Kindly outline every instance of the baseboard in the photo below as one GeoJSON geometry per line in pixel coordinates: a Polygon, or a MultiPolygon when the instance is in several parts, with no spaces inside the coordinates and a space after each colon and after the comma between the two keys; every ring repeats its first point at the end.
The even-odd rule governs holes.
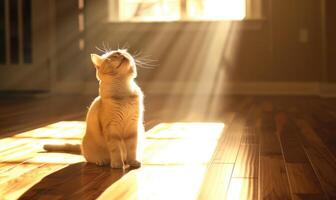
{"type": "Polygon", "coordinates": [[[172,83],[162,82],[154,82],[150,84],[142,83],[145,92],[152,94],[203,94],[224,95],[229,94],[240,95],[244,95],[248,94],[253,95],[319,95],[319,83],[315,82],[233,82],[227,83],[222,86],[213,85],[209,85],[209,83],[185,82],[176,82],[172,83]]]}
{"type": "Polygon", "coordinates": [[[96,82],[84,82],[86,81],[81,82],[77,81],[78,82],[70,81],[58,81],[52,88],[52,93],[57,94],[74,94],[93,95],[98,94],[98,83],[96,82]]]}
{"type": "MultiPolygon", "coordinates": [[[[175,94],[173,95],[185,94],[208,95],[206,94],[217,95],[231,95],[229,94],[238,95],[314,95],[326,97],[332,97],[336,96],[336,84],[321,84],[317,82],[234,82],[218,85],[212,85],[208,83],[196,82],[140,82],[139,84],[146,94],[175,94]]],[[[83,94],[94,95],[98,93],[98,82],[79,82],[63,81],[56,83],[52,90],[53,93],[60,94],[83,94]]]]}
{"type": "Polygon", "coordinates": [[[323,97],[327,98],[330,97],[336,97],[336,83],[324,83],[320,85],[320,96],[323,97]]]}
{"type": "Polygon", "coordinates": [[[1,99],[10,98],[43,98],[51,95],[49,91],[31,90],[6,90],[4,91],[0,91],[0,97],[1,99]]]}

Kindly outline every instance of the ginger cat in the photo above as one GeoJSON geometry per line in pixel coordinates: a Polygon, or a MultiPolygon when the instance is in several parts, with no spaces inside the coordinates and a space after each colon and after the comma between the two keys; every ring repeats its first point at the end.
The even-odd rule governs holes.
{"type": "MultiPolygon", "coordinates": [[[[132,167],[140,167],[141,163],[137,159],[137,155],[138,141],[144,131],[143,120],[143,94],[141,90],[134,80],[137,75],[135,62],[132,56],[125,50],[118,50],[106,52],[101,56],[95,54],[91,54],[91,59],[96,69],[96,76],[99,82],[99,95],[92,103],[88,111],[86,119],[86,131],[82,141],[81,152],[87,161],[96,164],[100,166],[109,164],[113,168],[123,168],[128,165],[132,167]]],[[[44,148],[49,151],[60,150],[70,150],[76,148],[68,144],[66,144],[61,147],[54,145],[45,145],[44,148]]]]}

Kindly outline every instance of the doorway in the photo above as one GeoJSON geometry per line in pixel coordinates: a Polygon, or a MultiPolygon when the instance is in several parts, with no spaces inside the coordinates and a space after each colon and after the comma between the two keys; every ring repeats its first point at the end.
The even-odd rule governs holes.
{"type": "Polygon", "coordinates": [[[41,0],[0,0],[0,91],[48,91],[50,88],[51,69],[50,68],[50,28],[52,23],[50,23],[48,11],[50,10],[49,1],[41,0]]]}

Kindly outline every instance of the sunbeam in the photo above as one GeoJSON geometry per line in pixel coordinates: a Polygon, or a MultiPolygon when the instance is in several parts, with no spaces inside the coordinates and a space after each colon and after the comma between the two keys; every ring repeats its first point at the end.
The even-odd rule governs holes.
{"type": "MultiPolygon", "coordinates": [[[[128,174],[123,178],[112,186],[101,196],[103,200],[105,195],[107,199],[113,199],[109,194],[117,198],[119,194],[126,194],[132,196],[136,195],[140,199],[161,199],[165,196],[173,197],[179,194],[188,199],[193,199],[197,197],[207,168],[206,164],[211,162],[218,142],[222,135],[226,124],[215,122],[177,122],[175,123],[161,123],[146,132],[143,149],[143,169],[128,174]],[[125,192],[124,183],[125,182],[132,182],[132,189],[128,188],[125,192]],[[163,193],[168,187],[175,192],[169,193],[163,193]],[[180,177],[179,184],[175,184],[176,177],[180,177]],[[183,185],[188,185],[188,190],[183,189],[183,185]],[[164,180],[155,178],[160,175],[164,180]],[[184,193],[178,192],[180,190],[184,190],[184,193]]],[[[65,153],[49,153],[43,152],[42,147],[45,144],[76,143],[80,143],[84,131],[85,123],[80,121],[62,121],[47,126],[22,133],[0,140],[1,147],[0,162],[13,167],[6,170],[2,170],[3,177],[8,173],[16,172],[18,177],[25,172],[25,167],[29,169],[45,165],[50,165],[53,170],[54,166],[62,169],[66,165],[85,161],[82,156],[65,153]]],[[[10,194],[10,198],[22,194],[18,192],[14,194],[10,194]]]]}

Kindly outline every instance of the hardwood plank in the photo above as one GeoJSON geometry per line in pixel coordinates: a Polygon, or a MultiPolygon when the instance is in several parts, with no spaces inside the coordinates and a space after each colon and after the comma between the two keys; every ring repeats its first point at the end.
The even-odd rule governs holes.
{"type": "MultiPolygon", "coordinates": [[[[245,132],[242,136],[241,140],[241,144],[244,145],[258,145],[259,143],[259,139],[258,135],[254,133],[254,134],[246,134],[245,132]]],[[[255,132],[254,128],[255,130],[254,126],[253,128],[247,128],[249,129],[250,132],[251,130],[252,129],[253,129],[253,132],[255,132]]],[[[245,127],[245,129],[246,131],[247,127],[245,127]]]]}
{"type": "Polygon", "coordinates": [[[245,123],[238,153],[235,163],[234,167],[234,171],[232,177],[239,178],[237,177],[243,178],[241,177],[248,178],[258,178],[259,156],[259,138],[257,134],[256,128],[257,118],[260,113],[258,108],[253,104],[246,117],[245,123]]]}
{"type": "Polygon", "coordinates": [[[53,122],[71,118],[84,119],[85,114],[86,110],[86,106],[92,101],[92,96],[87,96],[70,95],[68,96],[64,96],[36,98],[28,102],[21,102],[17,104],[8,111],[9,113],[4,112],[0,111],[0,126],[1,128],[0,137],[10,136],[19,132],[28,130],[52,123],[53,122]]]}
{"type": "MultiPolygon", "coordinates": [[[[6,164],[13,167],[5,171],[3,171],[1,175],[4,176],[0,180],[0,193],[9,190],[9,186],[16,189],[20,189],[20,193],[16,195],[22,194],[25,190],[29,189],[31,185],[30,182],[36,183],[44,177],[44,176],[54,172],[61,168],[66,166],[68,163],[72,163],[84,160],[82,156],[69,154],[59,153],[53,153],[48,155],[46,154],[38,154],[34,157],[22,163],[11,162],[6,164]]],[[[62,184],[64,184],[65,179],[62,177],[62,184]]],[[[11,191],[14,193],[17,191],[11,191]]]]}
{"type": "MultiPolygon", "coordinates": [[[[131,171],[106,190],[98,199],[102,200],[106,199],[111,200],[118,199],[145,199],[149,200],[166,199],[195,199],[197,196],[205,174],[206,166],[202,165],[197,166],[171,166],[167,167],[163,166],[146,166],[140,169],[131,171]]],[[[220,167],[221,171],[224,167],[220,167]]]]}
{"type": "Polygon", "coordinates": [[[232,178],[230,182],[230,187],[229,185],[228,193],[226,199],[229,200],[253,200],[258,199],[258,180],[254,178],[232,178]]]}
{"type": "Polygon", "coordinates": [[[79,162],[83,162],[85,160],[83,156],[69,153],[40,153],[25,162],[35,163],[39,163],[58,164],[70,164],[79,162]]]}
{"type": "Polygon", "coordinates": [[[43,165],[44,164],[36,164],[24,163],[20,163],[18,164],[4,164],[7,168],[0,173],[0,184],[6,183],[12,179],[14,179],[39,167],[43,165]]]}
{"type": "Polygon", "coordinates": [[[5,119],[6,115],[8,117],[17,115],[17,116],[26,112],[30,112],[37,109],[37,107],[33,105],[41,104],[43,101],[44,100],[32,97],[23,97],[19,98],[18,98],[13,101],[7,102],[0,102],[1,112],[2,113],[4,114],[0,116],[1,121],[2,120],[5,119]]]}
{"type": "Polygon", "coordinates": [[[114,170],[107,167],[99,167],[95,165],[81,162],[80,163],[72,164],[60,170],[45,177],[26,192],[19,198],[26,199],[34,199],[39,196],[40,193],[48,194],[52,194],[63,199],[84,199],[90,196],[91,199],[95,199],[97,197],[109,186],[121,177],[126,173],[121,170],[114,170]]]}
{"type": "Polygon", "coordinates": [[[285,162],[290,163],[305,163],[309,162],[300,141],[299,140],[298,135],[299,129],[291,118],[289,118],[287,114],[282,112],[275,115],[277,134],[280,141],[281,147],[285,161],[285,162]]]}
{"type": "Polygon", "coordinates": [[[220,164],[214,163],[210,165],[205,174],[202,185],[199,192],[198,198],[199,200],[208,199],[210,200],[223,199],[226,197],[233,169],[233,164],[220,164]]]}
{"type": "MultiPolygon", "coordinates": [[[[120,169],[111,169],[108,167],[102,172],[95,173],[98,175],[93,174],[93,172],[87,173],[89,172],[82,173],[80,177],[75,179],[71,181],[76,185],[80,187],[75,187],[74,191],[76,192],[72,193],[70,192],[65,195],[65,199],[95,199],[98,197],[107,189],[117,181],[124,176],[129,172],[129,169],[124,170],[120,169]],[[77,179],[77,183],[76,180],[77,179]]],[[[60,194],[63,190],[59,190],[60,194]]]]}
{"type": "Polygon", "coordinates": [[[26,173],[5,183],[0,184],[0,196],[5,199],[15,199],[22,195],[23,193],[38,182],[45,176],[54,172],[66,166],[64,165],[46,164],[44,165],[39,167],[35,169],[30,171],[29,173],[26,173]]]}
{"type": "Polygon", "coordinates": [[[0,160],[1,164],[3,162],[19,162],[19,163],[24,161],[30,159],[36,155],[37,151],[37,149],[34,149],[28,146],[27,147],[21,148],[16,148],[17,151],[12,152],[14,153],[9,152],[3,156],[1,156],[0,160]],[[10,153],[12,154],[9,154],[10,153]]]}
{"type": "MultiPolygon", "coordinates": [[[[32,158],[38,154],[38,152],[45,152],[42,148],[43,144],[50,143],[66,143],[64,142],[71,143],[80,143],[80,141],[79,140],[55,139],[53,140],[49,138],[50,139],[36,139],[22,138],[24,139],[18,138],[13,138],[14,142],[9,144],[10,148],[0,153],[0,164],[3,162],[15,162],[20,163],[32,158]]],[[[1,171],[1,166],[0,169],[1,171]]]]}
{"type": "Polygon", "coordinates": [[[303,148],[303,146],[299,140],[298,134],[300,130],[299,129],[291,118],[289,118],[287,114],[281,112],[276,115],[277,132],[280,142],[284,158],[290,186],[291,192],[293,197],[297,195],[294,194],[315,194],[324,195],[319,182],[303,148]]]}
{"type": "Polygon", "coordinates": [[[235,163],[236,157],[237,157],[243,131],[245,120],[240,117],[236,117],[226,130],[223,136],[219,141],[215,152],[213,162],[218,163],[235,163]]]}
{"type": "Polygon", "coordinates": [[[238,155],[235,163],[232,177],[239,178],[257,178],[258,176],[259,155],[258,152],[259,150],[258,145],[241,145],[239,149],[238,155]]]}
{"type": "Polygon", "coordinates": [[[0,139],[0,153],[2,154],[6,152],[6,151],[10,151],[12,148],[16,148],[22,146],[22,145],[26,145],[28,140],[19,140],[15,138],[11,137],[9,138],[0,139]]]}
{"type": "Polygon", "coordinates": [[[48,199],[46,200],[61,200],[63,199],[62,195],[45,194],[44,194],[41,194],[37,197],[28,198],[22,197],[18,198],[18,200],[29,200],[33,199],[42,200],[48,199]]]}
{"type": "Polygon", "coordinates": [[[166,139],[173,140],[171,139],[178,140],[188,139],[195,140],[217,140],[221,137],[224,127],[225,129],[225,124],[220,122],[177,122],[173,123],[161,123],[157,125],[150,130],[146,132],[146,139],[166,139]]]}
{"type": "Polygon", "coordinates": [[[320,100],[316,100],[314,101],[312,100],[307,103],[307,105],[304,104],[303,108],[309,110],[309,114],[304,115],[304,119],[309,122],[309,123],[315,130],[319,130],[316,133],[321,139],[323,142],[330,150],[333,155],[336,156],[336,136],[334,133],[336,130],[336,124],[335,126],[336,117],[335,112],[332,112],[333,108],[329,107],[324,107],[320,100]]]}
{"type": "Polygon", "coordinates": [[[326,200],[327,198],[322,194],[294,194],[293,196],[293,200],[326,200]]]}
{"type": "Polygon", "coordinates": [[[321,140],[315,133],[313,129],[303,120],[297,120],[297,123],[301,130],[300,134],[302,138],[305,150],[306,151],[310,161],[312,164],[313,168],[319,179],[322,187],[330,199],[336,198],[336,179],[333,177],[336,177],[336,160],[335,158],[321,140]]]}
{"type": "Polygon", "coordinates": [[[287,170],[292,193],[307,194],[318,194],[323,196],[323,192],[321,188],[320,184],[311,166],[307,163],[287,163],[286,166],[287,170]]]}
{"type": "Polygon", "coordinates": [[[284,162],[282,156],[278,155],[260,155],[260,170],[259,175],[260,195],[260,199],[279,200],[284,200],[291,199],[287,176],[285,167],[284,162]]]}
{"type": "Polygon", "coordinates": [[[276,127],[274,118],[274,114],[271,112],[265,112],[261,114],[260,119],[258,123],[258,130],[260,138],[260,154],[263,155],[280,155],[282,154],[280,145],[278,139],[276,135],[276,127]]]}
{"type": "Polygon", "coordinates": [[[170,123],[160,124],[156,126],[146,134],[146,139],[144,143],[143,163],[146,164],[194,164],[204,164],[209,162],[212,158],[219,139],[223,131],[224,124],[220,123],[189,123],[186,122],[182,123],[170,123]]]}
{"type": "Polygon", "coordinates": [[[264,106],[262,104],[262,111],[258,125],[258,130],[260,137],[260,164],[259,169],[260,167],[259,175],[260,199],[278,199],[280,200],[291,199],[290,191],[286,171],[285,165],[279,141],[276,134],[276,126],[273,109],[273,105],[267,101],[264,106]]]}

